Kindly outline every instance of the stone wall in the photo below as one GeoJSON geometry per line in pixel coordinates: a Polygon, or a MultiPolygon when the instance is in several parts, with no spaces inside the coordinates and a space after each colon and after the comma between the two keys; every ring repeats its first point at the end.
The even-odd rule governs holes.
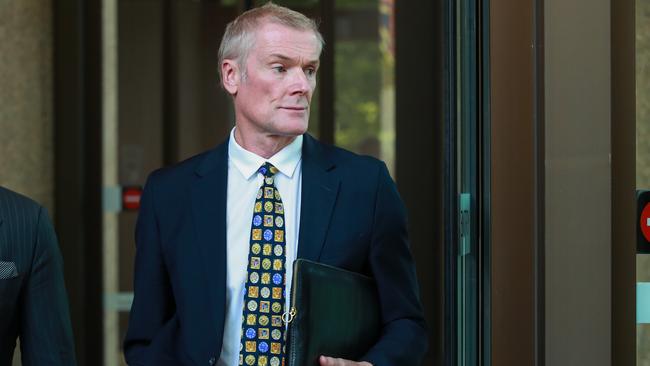
{"type": "Polygon", "coordinates": [[[0,5],[0,185],[27,195],[42,203],[53,213],[53,101],[52,94],[53,46],[52,5],[51,0],[1,0],[0,5]]]}

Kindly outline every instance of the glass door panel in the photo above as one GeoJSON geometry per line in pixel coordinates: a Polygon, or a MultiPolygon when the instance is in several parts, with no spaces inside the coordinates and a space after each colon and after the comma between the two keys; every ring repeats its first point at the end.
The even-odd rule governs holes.
{"type": "Polygon", "coordinates": [[[457,365],[462,366],[477,365],[477,316],[478,312],[477,291],[476,209],[477,187],[477,121],[477,72],[476,45],[475,22],[475,0],[458,0],[456,4],[456,60],[457,116],[458,139],[457,152],[459,207],[459,245],[457,259],[457,365]]]}
{"type": "Polygon", "coordinates": [[[455,327],[455,365],[464,366],[487,365],[489,361],[488,353],[489,333],[485,331],[488,320],[484,315],[488,305],[489,293],[485,285],[488,245],[485,222],[489,208],[487,204],[489,181],[489,164],[482,164],[490,156],[487,148],[488,134],[487,114],[486,79],[487,61],[484,57],[484,21],[486,2],[478,0],[451,0],[449,6],[453,15],[450,23],[453,36],[450,41],[453,46],[452,68],[453,74],[452,112],[455,131],[455,190],[457,197],[457,243],[454,251],[455,259],[455,327]]]}
{"type": "Polygon", "coordinates": [[[373,156],[385,161],[390,171],[394,175],[395,133],[394,38],[394,0],[336,0],[335,5],[334,49],[335,47],[334,79],[335,144],[360,154],[373,156]]]}

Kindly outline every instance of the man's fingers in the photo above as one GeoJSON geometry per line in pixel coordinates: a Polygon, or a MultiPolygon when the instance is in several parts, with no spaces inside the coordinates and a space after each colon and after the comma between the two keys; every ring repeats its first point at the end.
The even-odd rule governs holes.
{"type": "Polygon", "coordinates": [[[339,358],[335,358],[323,356],[321,356],[320,362],[322,366],[344,366],[348,365],[345,360],[339,358]]]}
{"type": "Polygon", "coordinates": [[[320,361],[320,366],[372,366],[372,364],[365,362],[358,362],[337,358],[328,357],[324,356],[320,356],[319,363],[320,361]]]}

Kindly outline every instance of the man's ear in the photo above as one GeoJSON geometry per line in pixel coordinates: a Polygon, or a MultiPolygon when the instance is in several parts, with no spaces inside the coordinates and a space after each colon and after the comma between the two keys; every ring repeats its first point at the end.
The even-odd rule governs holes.
{"type": "Polygon", "coordinates": [[[225,90],[230,94],[234,96],[237,92],[241,79],[241,72],[237,64],[234,60],[226,59],[221,63],[222,79],[222,83],[225,90]]]}

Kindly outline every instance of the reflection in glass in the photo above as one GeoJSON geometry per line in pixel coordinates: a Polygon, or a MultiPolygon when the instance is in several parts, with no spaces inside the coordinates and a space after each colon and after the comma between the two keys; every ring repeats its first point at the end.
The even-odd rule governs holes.
{"type": "Polygon", "coordinates": [[[336,1],[335,32],[335,142],[339,146],[361,154],[373,156],[385,161],[392,174],[394,167],[395,123],[394,57],[394,0],[370,1],[336,1]]]}

